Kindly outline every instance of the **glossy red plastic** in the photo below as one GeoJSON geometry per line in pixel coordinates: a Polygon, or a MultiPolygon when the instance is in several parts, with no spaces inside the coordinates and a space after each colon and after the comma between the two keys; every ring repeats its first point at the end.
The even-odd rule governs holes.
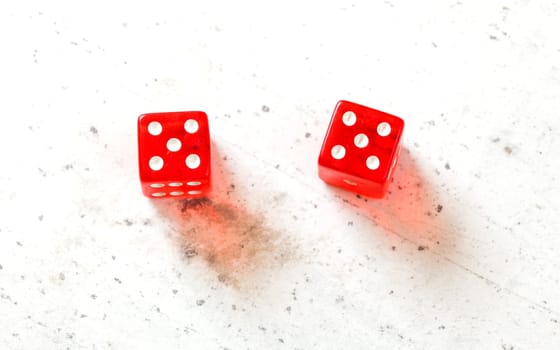
{"type": "Polygon", "coordinates": [[[144,114],[138,117],[138,148],[140,180],[144,195],[151,198],[193,198],[205,196],[211,189],[211,143],[209,131],[208,117],[204,112],[196,111],[188,112],[169,112],[144,114]]]}
{"type": "Polygon", "coordinates": [[[339,101],[334,110],[320,153],[318,161],[320,178],[327,183],[368,197],[381,198],[385,194],[399,156],[402,134],[404,127],[404,121],[399,117],[348,101],[339,101]]]}

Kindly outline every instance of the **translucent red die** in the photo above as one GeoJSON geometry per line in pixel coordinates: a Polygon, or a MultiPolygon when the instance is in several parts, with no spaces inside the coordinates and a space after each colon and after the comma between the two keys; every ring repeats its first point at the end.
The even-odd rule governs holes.
{"type": "Polygon", "coordinates": [[[334,110],[320,153],[318,161],[320,178],[327,183],[360,194],[371,197],[380,198],[385,194],[399,156],[402,134],[404,127],[404,121],[399,117],[348,101],[339,101],[334,110]]]}
{"type": "Polygon", "coordinates": [[[138,143],[139,169],[142,191],[147,197],[156,198],[180,197],[193,198],[204,196],[211,190],[211,143],[209,131],[208,117],[204,112],[196,111],[188,112],[170,112],[142,114],[138,119],[138,143]]]}

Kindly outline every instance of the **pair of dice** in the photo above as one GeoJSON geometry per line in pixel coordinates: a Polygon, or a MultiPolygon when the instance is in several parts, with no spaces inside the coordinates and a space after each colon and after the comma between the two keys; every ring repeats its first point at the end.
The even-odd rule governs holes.
{"type": "MultiPolygon", "coordinates": [[[[327,183],[370,197],[380,198],[385,194],[399,155],[402,134],[405,122],[398,117],[364,106],[346,101],[339,101],[334,110],[318,159],[319,177],[327,183]]],[[[138,119],[138,141],[140,178],[144,195],[153,198],[195,198],[206,196],[211,189],[211,145],[208,118],[204,112],[172,112],[143,114],[138,119]]]]}

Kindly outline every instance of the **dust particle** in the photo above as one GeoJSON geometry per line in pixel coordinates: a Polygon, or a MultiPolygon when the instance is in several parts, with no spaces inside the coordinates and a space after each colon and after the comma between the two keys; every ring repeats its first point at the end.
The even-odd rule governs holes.
{"type": "Polygon", "coordinates": [[[44,216],[43,215],[39,215],[38,218],[39,221],[43,221],[44,216]]]}
{"type": "Polygon", "coordinates": [[[3,267],[0,263],[0,271],[1,269],[2,271],[3,267]]]}
{"type": "Polygon", "coordinates": [[[177,289],[173,289],[172,292],[172,293],[176,295],[178,292],[178,290],[177,289]]]}
{"type": "Polygon", "coordinates": [[[184,250],[184,254],[187,259],[193,258],[194,257],[198,255],[198,253],[196,249],[192,247],[188,247],[184,250]]]}
{"type": "Polygon", "coordinates": [[[201,306],[205,304],[205,300],[201,299],[200,299],[196,301],[196,304],[199,306],[201,306]]]}
{"type": "Polygon", "coordinates": [[[59,279],[63,281],[66,279],[65,274],[61,272],[60,274],[59,272],[59,279]]]}
{"type": "Polygon", "coordinates": [[[122,281],[118,278],[115,277],[114,280],[115,281],[120,284],[122,284],[122,281]]]}
{"type": "Polygon", "coordinates": [[[450,170],[450,164],[448,163],[445,164],[445,169],[450,170]]]}
{"type": "Polygon", "coordinates": [[[504,152],[508,154],[508,155],[512,154],[513,150],[510,146],[505,146],[504,148],[504,152]]]}
{"type": "Polygon", "coordinates": [[[396,246],[392,246],[391,248],[394,252],[396,250],[396,246]]]}
{"type": "Polygon", "coordinates": [[[309,138],[311,135],[311,133],[307,132],[305,134],[305,138],[309,138]]]}
{"type": "Polygon", "coordinates": [[[441,205],[438,205],[436,209],[438,213],[442,213],[441,212],[443,208],[444,207],[440,204],[441,205]]]}
{"type": "Polygon", "coordinates": [[[417,249],[419,250],[417,251],[423,251],[428,249],[428,247],[426,246],[419,245],[417,249]]]}
{"type": "Polygon", "coordinates": [[[98,129],[94,126],[90,126],[89,130],[92,134],[97,135],[98,133],[98,129]]]}
{"type": "Polygon", "coordinates": [[[126,218],[125,220],[124,218],[124,222],[126,226],[132,226],[133,224],[133,223],[130,219],[126,218]]]}
{"type": "Polygon", "coordinates": [[[21,247],[24,245],[19,241],[16,241],[16,244],[21,247]]]}
{"type": "Polygon", "coordinates": [[[90,297],[91,299],[96,300],[97,299],[97,295],[95,294],[91,294],[90,297]]]}
{"type": "Polygon", "coordinates": [[[261,107],[262,112],[266,112],[265,113],[270,111],[270,108],[268,106],[264,105],[261,107]]]}
{"type": "Polygon", "coordinates": [[[494,143],[498,143],[501,139],[498,137],[496,137],[492,139],[493,144],[494,143]]]}

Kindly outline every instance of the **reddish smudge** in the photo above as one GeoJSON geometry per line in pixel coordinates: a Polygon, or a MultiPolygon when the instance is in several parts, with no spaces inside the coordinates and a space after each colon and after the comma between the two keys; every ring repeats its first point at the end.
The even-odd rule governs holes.
{"type": "Polygon", "coordinates": [[[221,282],[238,288],[266,270],[285,263],[293,258],[293,249],[282,233],[267,225],[264,214],[251,212],[243,205],[243,201],[238,194],[231,174],[226,167],[227,157],[223,156],[214,144],[213,149],[213,189],[211,195],[206,198],[171,200],[155,200],[154,204],[161,214],[170,220],[172,237],[188,262],[194,259],[203,259],[217,274],[221,282]]]}

